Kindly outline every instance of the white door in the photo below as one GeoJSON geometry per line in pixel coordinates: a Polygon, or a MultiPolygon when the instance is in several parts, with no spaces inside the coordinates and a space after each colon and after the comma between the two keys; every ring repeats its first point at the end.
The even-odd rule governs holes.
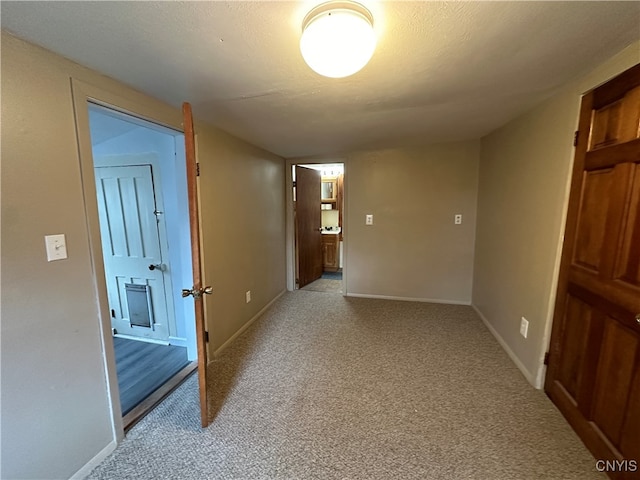
{"type": "Polygon", "coordinates": [[[167,341],[169,337],[169,315],[165,293],[165,278],[168,267],[163,261],[157,219],[161,212],[157,212],[151,165],[115,167],[95,167],[95,173],[104,261],[112,325],[115,333],[163,341],[167,341]]]}

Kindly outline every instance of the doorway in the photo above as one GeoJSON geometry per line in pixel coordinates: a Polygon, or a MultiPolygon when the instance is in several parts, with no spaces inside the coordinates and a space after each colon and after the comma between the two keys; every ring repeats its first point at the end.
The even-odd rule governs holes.
{"type": "Polygon", "coordinates": [[[120,401],[125,427],[132,424],[161,398],[160,393],[195,370],[197,355],[194,312],[190,304],[181,300],[180,285],[193,285],[186,173],[184,157],[184,136],[179,132],[100,106],[89,103],[89,120],[102,248],[120,401]]]}
{"type": "Polygon", "coordinates": [[[293,209],[295,273],[295,289],[344,294],[344,239],[343,234],[344,212],[344,163],[327,163],[325,164],[309,164],[291,165],[292,185],[291,189],[293,209]]]}

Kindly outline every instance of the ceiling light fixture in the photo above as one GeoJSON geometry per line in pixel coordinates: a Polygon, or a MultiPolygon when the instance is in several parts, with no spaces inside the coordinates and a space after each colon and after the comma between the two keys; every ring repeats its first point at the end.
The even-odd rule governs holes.
{"type": "Polygon", "coordinates": [[[376,40],[373,28],[373,18],[370,12],[361,4],[351,1],[330,1],[317,6],[311,10],[303,20],[300,48],[305,62],[316,72],[326,77],[337,78],[347,77],[361,70],[369,61],[373,54],[376,44],[376,40]]]}

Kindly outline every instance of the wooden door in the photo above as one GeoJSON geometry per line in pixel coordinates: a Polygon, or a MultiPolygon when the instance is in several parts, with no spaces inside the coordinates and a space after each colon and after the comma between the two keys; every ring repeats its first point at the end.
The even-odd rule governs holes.
{"type": "Polygon", "coordinates": [[[95,174],[97,198],[103,254],[112,328],[119,334],[165,341],[169,339],[169,328],[170,312],[167,303],[165,283],[168,268],[161,247],[159,227],[156,216],[157,208],[151,165],[135,165],[137,166],[95,167],[95,174]],[[136,287],[141,285],[143,290],[136,287]]]}
{"type": "Polygon", "coordinates": [[[298,263],[297,275],[298,287],[301,288],[321,277],[323,271],[322,262],[321,215],[321,176],[319,171],[303,167],[295,166],[296,175],[295,186],[296,190],[295,203],[296,235],[296,243],[298,263]]]}
{"type": "Polygon", "coordinates": [[[193,125],[192,111],[189,103],[183,103],[183,121],[185,141],[188,196],[193,280],[193,287],[189,289],[183,289],[183,298],[189,295],[193,297],[195,312],[199,392],[201,416],[201,424],[203,428],[209,425],[207,377],[207,358],[206,321],[204,312],[203,295],[212,293],[210,287],[203,287],[202,279],[199,220],[197,182],[197,166],[195,152],[195,137],[193,125]]]}
{"type": "Polygon", "coordinates": [[[551,341],[549,365],[545,383],[545,390],[593,454],[596,460],[612,461],[598,464],[613,478],[640,478],[640,131],[640,64],[585,95],[582,102],[568,216],[551,341]]]}

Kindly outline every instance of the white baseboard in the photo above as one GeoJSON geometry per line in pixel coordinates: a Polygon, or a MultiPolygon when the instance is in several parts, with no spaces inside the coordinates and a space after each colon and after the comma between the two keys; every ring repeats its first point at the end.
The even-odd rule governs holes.
{"type": "Polygon", "coordinates": [[[162,345],[169,345],[169,342],[160,340],[143,337],[136,336],[117,333],[113,335],[114,337],[144,342],[162,345]]]}
{"type": "Polygon", "coordinates": [[[224,343],[220,347],[214,351],[213,356],[214,358],[218,356],[239,336],[247,329],[276,301],[288,290],[284,289],[275,297],[268,303],[255,315],[249,320],[233,335],[224,343]]]}
{"type": "Polygon", "coordinates": [[[117,442],[112,441],[86,464],[81,468],[72,476],[71,475],[70,480],[81,480],[87,477],[91,472],[95,468],[109,455],[114,451],[117,446],[117,442]]]}
{"type": "Polygon", "coordinates": [[[472,307],[495,338],[527,380],[534,388],[538,389],[542,388],[537,375],[532,374],[524,365],[517,356],[511,349],[507,343],[478,308],[472,304],[472,307]]]}
{"type": "Polygon", "coordinates": [[[169,339],[169,344],[173,346],[186,347],[187,347],[186,339],[181,337],[174,337],[170,336],[169,339]]]}
{"type": "Polygon", "coordinates": [[[394,300],[404,301],[419,302],[430,303],[443,304],[460,305],[464,305],[468,306],[472,303],[463,301],[456,300],[438,299],[423,298],[405,297],[396,296],[376,295],[362,294],[352,293],[348,293],[344,296],[350,297],[367,298],[377,299],[394,300]]]}

